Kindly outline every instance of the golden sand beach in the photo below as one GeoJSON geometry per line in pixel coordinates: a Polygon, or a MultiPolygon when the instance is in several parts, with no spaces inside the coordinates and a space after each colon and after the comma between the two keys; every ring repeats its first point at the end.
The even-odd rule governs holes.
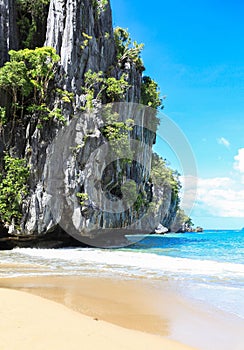
{"type": "Polygon", "coordinates": [[[50,349],[54,350],[67,349],[85,349],[128,350],[137,348],[151,350],[164,349],[162,350],[204,349],[219,350],[223,349],[242,350],[244,345],[242,338],[242,324],[236,320],[219,313],[210,313],[201,306],[182,299],[168,287],[159,283],[153,284],[143,280],[123,280],[119,279],[57,276],[25,277],[0,279],[0,301],[1,305],[0,350],[25,349],[50,349]]]}
{"type": "Polygon", "coordinates": [[[159,350],[186,350],[191,348],[163,337],[123,328],[101,320],[87,316],[70,309],[63,305],[25,292],[12,290],[4,288],[0,290],[1,309],[0,328],[0,346],[1,350],[13,350],[17,349],[24,350],[75,350],[79,349],[92,350],[98,349],[105,350],[132,350],[137,349],[146,350],[150,349],[159,350]]]}

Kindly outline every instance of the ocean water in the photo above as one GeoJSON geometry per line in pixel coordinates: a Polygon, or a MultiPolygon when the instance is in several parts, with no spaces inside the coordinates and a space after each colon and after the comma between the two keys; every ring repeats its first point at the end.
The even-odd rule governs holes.
{"type": "MultiPolygon", "coordinates": [[[[117,249],[79,248],[53,249],[15,249],[11,251],[0,251],[0,277],[47,275],[86,275],[112,277],[127,279],[144,278],[154,282],[166,281],[173,284],[178,291],[185,296],[208,305],[236,315],[244,319],[244,231],[222,230],[211,230],[200,233],[192,233],[142,236],[141,240],[125,248],[117,249]]],[[[133,243],[134,237],[129,235],[128,239],[133,243]]]]}

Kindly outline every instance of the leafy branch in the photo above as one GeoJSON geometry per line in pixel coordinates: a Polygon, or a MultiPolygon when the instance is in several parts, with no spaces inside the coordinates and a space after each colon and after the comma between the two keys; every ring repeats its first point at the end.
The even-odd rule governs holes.
{"type": "Polygon", "coordinates": [[[117,57],[119,64],[123,64],[127,61],[131,61],[135,63],[137,67],[141,69],[142,70],[144,70],[144,68],[142,60],[140,56],[144,46],[144,44],[139,44],[135,41],[132,42],[132,40],[129,33],[126,29],[120,27],[116,27],[114,30],[114,37],[117,50],[117,57]]]}
{"type": "Polygon", "coordinates": [[[85,73],[84,80],[84,84],[82,87],[86,99],[84,108],[90,110],[94,108],[95,100],[100,101],[104,98],[109,102],[119,101],[124,98],[129,86],[128,82],[125,80],[127,75],[123,74],[119,79],[112,77],[105,78],[103,71],[93,72],[89,70],[85,73]]]}
{"type": "MultiPolygon", "coordinates": [[[[50,110],[47,106],[50,94],[50,89],[51,83],[54,79],[57,67],[57,64],[60,58],[52,47],[41,47],[34,50],[26,49],[17,51],[13,50],[9,51],[10,61],[6,62],[4,66],[0,68],[0,89],[4,90],[10,96],[12,100],[10,112],[13,118],[13,126],[17,118],[22,119],[25,107],[30,111],[38,116],[43,120],[51,119],[55,117],[63,121],[57,109],[50,110]],[[45,113],[45,118],[43,117],[45,113]]],[[[66,94],[67,98],[72,96],[66,94]]]]}
{"type": "Polygon", "coordinates": [[[141,92],[141,103],[145,105],[156,109],[160,107],[163,109],[162,100],[160,97],[160,92],[158,86],[158,84],[152,79],[148,76],[144,76],[142,79],[141,92]]]}

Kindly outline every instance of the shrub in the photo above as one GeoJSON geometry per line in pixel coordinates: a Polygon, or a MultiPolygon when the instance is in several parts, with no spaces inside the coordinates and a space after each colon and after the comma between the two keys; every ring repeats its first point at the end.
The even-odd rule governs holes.
{"type": "Polygon", "coordinates": [[[27,183],[29,175],[29,168],[26,163],[26,159],[15,158],[10,156],[6,154],[4,157],[4,169],[0,176],[0,217],[1,221],[8,225],[13,221],[18,225],[20,221],[21,217],[21,205],[24,198],[27,194],[28,187],[27,183]]]}
{"type": "Polygon", "coordinates": [[[144,76],[142,80],[141,91],[141,103],[145,105],[156,109],[161,106],[161,108],[163,108],[162,104],[162,100],[160,98],[160,92],[158,86],[158,85],[154,80],[147,76],[144,76]]]}
{"type": "Polygon", "coordinates": [[[123,64],[127,61],[131,61],[135,63],[138,69],[144,70],[144,68],[142,60],[140,56],[144,46],[144,44],[139,44],[135,41],[132,42],[132,40],[129,33],[126,29],[120,27],[116,27],[114,30],[114,37],[117,50],[117,57],[119,64],[123,64]]]}

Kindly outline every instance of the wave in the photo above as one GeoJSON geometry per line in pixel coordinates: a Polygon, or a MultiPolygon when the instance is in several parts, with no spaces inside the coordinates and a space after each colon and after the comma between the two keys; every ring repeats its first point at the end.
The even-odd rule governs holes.
{"type": "Polygon", "coordinates": [[[149,252],[122,250],[108,250],[88,248],[44,249],[17,248],[7,252],[0,252],[0,276],[5,277],[30,276],[57,275],[79,276],[108,277],[128,279],[145,278],[154,281],[161,281],[166,280],[174,284],[187,297],[206,302],[218,308],[244,318],[244,264],[228,262],[222,262],[211,260],[185,258],[159,255],[155,253],[149,252]]]}
{"type": "Polygon", "coordinates": [[[37,264],[40,263],[51,268],[60,267],[65,271],[73,269],[84,270],[84,268],[110,270],[112,274],[118,270],[125,275],[143,275],[152,274],[159,277],[170,275],[176,278],[184,278],[185,275],[199,278],[218,281],[228,282],[244,283],[244,264],[220,262],[211,260],[200,260],[185,258],[172,257],[159,255],[152,253],[146,253],[134,251],[105,250],[89,248],[78,248],[53,250],[43,249],[33,249],[27,248],[25,249],[15,248],[12,253],[15,258],[18,257],[20,262],[24,261],[29,264],[33,263],[37,264]]]}

